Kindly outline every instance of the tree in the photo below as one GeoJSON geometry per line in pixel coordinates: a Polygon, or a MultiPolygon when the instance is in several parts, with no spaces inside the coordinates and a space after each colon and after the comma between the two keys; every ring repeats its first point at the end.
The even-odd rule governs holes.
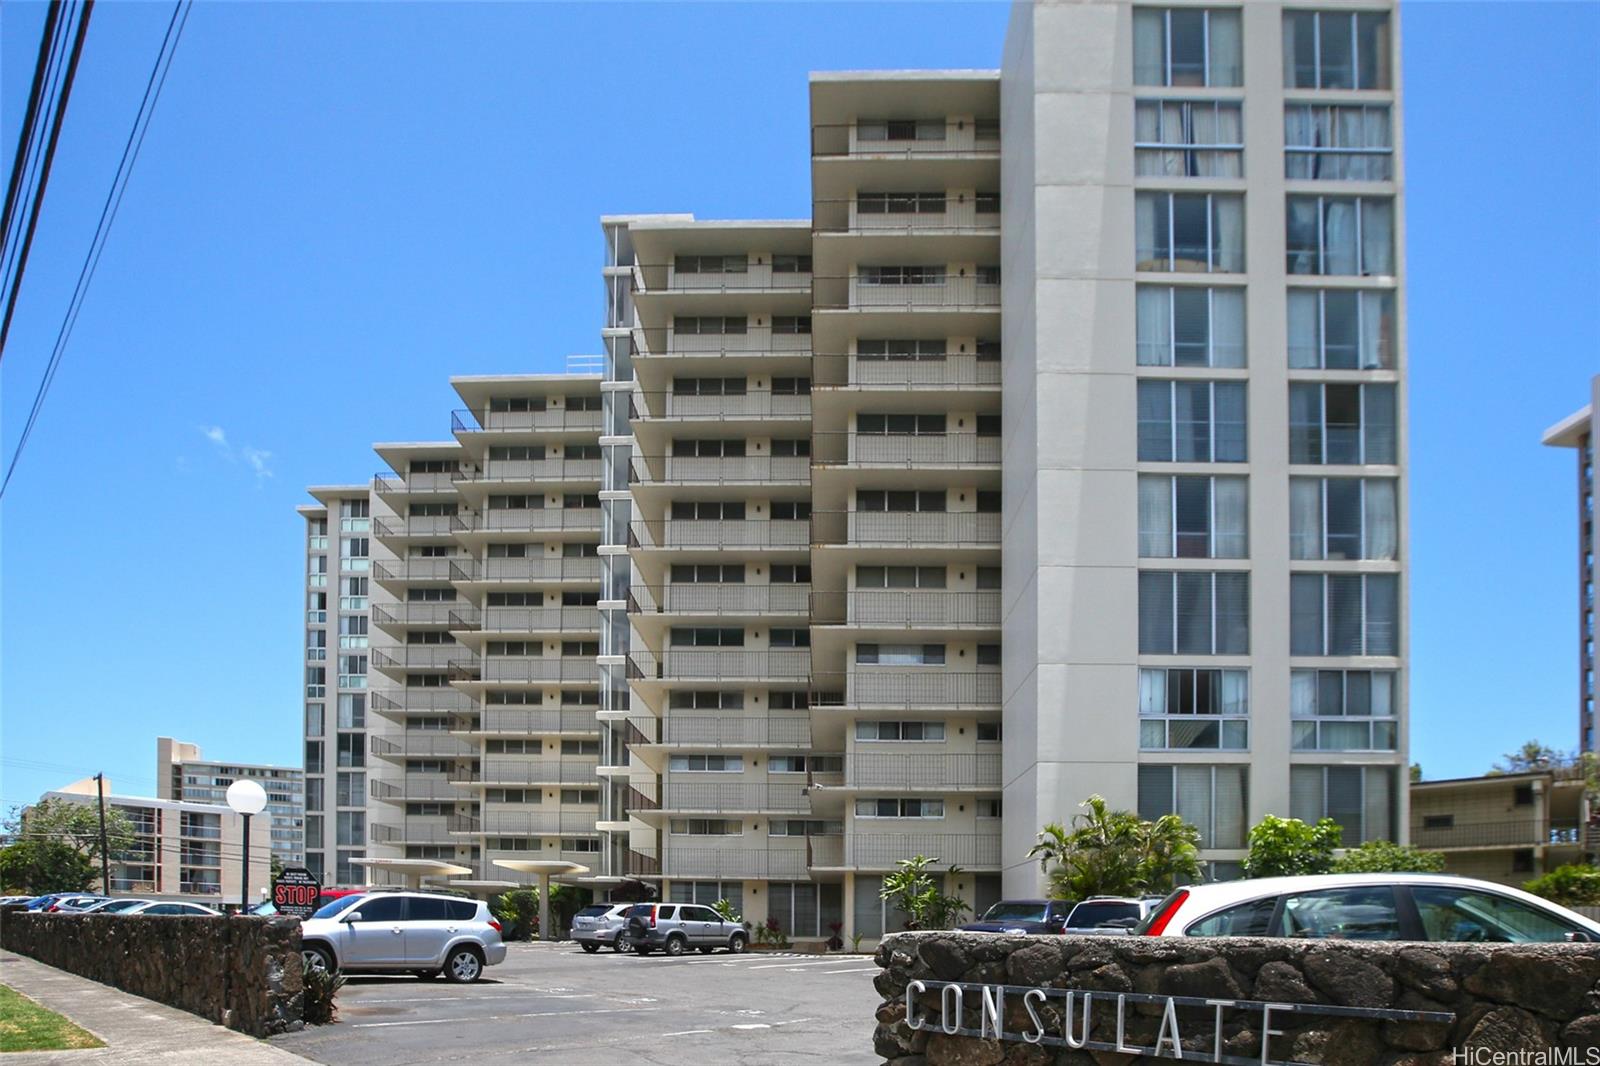
{"type": "MultiPolygon", "coordinates": [[[[912,858],[897,860],[897,869],[884,877],[879,897],[909,916],[907,929],[945,929],[954,924],[970,906],[961,897],[944,893],[929,868],[940,861],[936,858],[918,855],[912,858]]],[[[951,866],[948,872],[951,876],[959,873],[959,867],[951,866]]]]}
{"type": "Polygon", "coordinates": [[[1180,880],[1190,881],[1199,879],[1198,851],[1199,830],[1176,815],[1165,815],[1153,821],[1141,820],[1134,812],[1110,810],[1104,798],[1094,794],[1083,805],[1085,812],[1074,816],[1070,831],[1058,822],[1046,825],[1028,856],[1040,859],[1041,870],[1047,874],[1052,896],[1063,899],[1082,899],[1094,895],[1127,896],[1170,891],[1180,880]]]}
{"type": "Polygon", "coordinates": [[[1530,740],[1522,745],[1517,751],[1504,754],[1491,770],[1490,774],[1503,774],[1562,769],[1576,765],[1577,757],[1574,753],[1564,752],[1545,745],[1536,740],[1530,740]]]}
{"type": "Polygon", "coordinates": [[[1402,872],[1431,873],[1443,871],[1446,859],[1442,853],[1381,840],[1372,840],[1347,851],[1333,863],[1332,873],[1369,873],[1402,872]]]}
{"type": "Polygon", "coordinates": [[[1600,905],[1600,869],[1591,866],[1570,864],[1553,869],[1540,877],[1525,883],[1523,887],[1527,891],[1564,906],[1587,906],[1600,905]]]}
{"type": "Polygon", "coordinates": [[[1420,783],[1424,778],[1422,765],[1418,762],[1414,762],[1410,765],[1409,772],[1409,778],[1411,783],[1420,783]]]}
{"type": "MultiPolygon", "coordinates": [[[[3,825],[15,842],[0,851],[0,880],[5,886],[41,894],[54,891],[79,891],[97,881],[100,870],[100,825],[97,805],[50,798],[22,811],[14,809],[3,825]]],[[[112,858],[132,847],[136,838],[132,824],[122,810],[106,807],[106,841],[112,858]]]]}
{"type": "Polygon", "coordinates": [[[1251,830],[1248,837],[1249,853],[1243,864],[1245,876],[1251,878],[1329,873],[1334,861],[1333,851],[1341,844],[1342,828],[1330,818],[1324,818],[1311,826],[1298,819],[1286,819],[1268,814],[1251,830]]]}
{"type": "Polygon", "coordinates": [[[284,865],[280,857],[276,854],[271,854],[269,864],[270,879],[275,882],[282,874],[284,869],[284,865]]]}
{"type": "Polygon", "coordinates": [[[539,894],[536,888],[510,890],[494,898],[491,909],[496,918],[505,926],[504,938],[508,940],[531,940],[538,926],[539,894]]]}

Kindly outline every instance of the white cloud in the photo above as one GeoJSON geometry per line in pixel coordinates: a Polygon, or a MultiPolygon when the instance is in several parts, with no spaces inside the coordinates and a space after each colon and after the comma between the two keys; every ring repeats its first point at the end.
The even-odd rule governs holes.
{"type": "Polygon", "coordinates": [[[248,446],[243,446],[240,451],[247,464],[251,467],[258,479],[273,477],[273,473],[269,466],[272,453],[269,451],[248,446]]]}
{"type": "Polygon", "coordinates": [[[231,463],[243,462],[252,471],[258,482],[274,476],[271,466],[272,453],[265,449],[258,448],[248,444],[242,444],[235,448],[229,441],[225,430],[219,426],[200,426],[198,431],[216,448],[220,455],[231,463]]]}
{"type": "Polygon", "coordinates": [[[225,431],[219,426],[212,426],[208,427],[200,427],[202,434],[215,445],[226,451],[228,447],[225,431]]]}

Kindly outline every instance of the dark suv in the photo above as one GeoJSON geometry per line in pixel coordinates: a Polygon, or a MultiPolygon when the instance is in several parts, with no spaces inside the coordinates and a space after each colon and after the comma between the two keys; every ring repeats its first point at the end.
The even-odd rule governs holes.
{"type": "Polygon", "coordinates": [[[634,952],[646,956],[658,948],[675,957],[694,947],[706,955],[719,948],[725,948],[733,953],[744,953],[748,943],[748,933],[739,922],[727,921],[709,907],[695,904],[649,903],[634,905],[627,913],[627,928],[634,952]]]}

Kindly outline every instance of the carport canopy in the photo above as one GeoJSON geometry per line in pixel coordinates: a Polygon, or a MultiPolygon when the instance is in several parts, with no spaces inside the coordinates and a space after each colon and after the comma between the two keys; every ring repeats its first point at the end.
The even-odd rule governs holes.
{"type": "Polygon", "coordinates": [[[463,875],[473,873],[470,868],[451,863],[435,860],[391,858],[357,858],[350,861],[354,864],[364,866],[371,872],[385,870],[400,874],[405,880],[405,887],[414,890],[421,890],[421,881],[424,876],[438,877],[463,875]]]}
{"type": "Polygon", "coordinates": [[[577,863],[561,860],[540,860],[496,859],[492,862],[499,867],[517,872],[537,875],[539,879],[539,903],[540,939],[547,941],[554,939],[549,920],[549,888],[551,879],[555,877],[575,879],[581,875],[590,873],[590,868],[577,863]]]}

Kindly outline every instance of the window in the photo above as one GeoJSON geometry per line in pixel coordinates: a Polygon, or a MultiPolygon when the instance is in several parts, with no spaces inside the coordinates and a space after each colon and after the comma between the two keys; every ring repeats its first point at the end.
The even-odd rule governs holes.
{"type": "Polygon", "coordinates": [[[1393,205],[1389,199],[1366,197],[1291,196],[1287,208],[1287,269],[1290,274],[1369,276],[1394,274],[1393,205]]]}
{"type": "Polygon", "coordinates": [[[677,439],[672,442],[672,456],[681,458],[685,457],[720,458],[743,457],[746,453],[746,442],[741,439],[713,439],[705,440],[677,439]]]}
{"type": "Polygon", "coordinates": [[[863,490],[857,491],[857,511],[869,512],[944,512],[946,508],[946,498],[944,490],[913,491],[909,490],[863,490]]]}
{"type": "Polygon", "coordinates": [[[1002,588],[1003,573],[1001,567],[978,566],[976,570],[976,587],[981,590],[998,590],[1002,588]]]}
{"type": "Polygon", "coordinates": [[[1001,741],[1003,733],[1001,722],[979,722],[976,726],[976,741],[981,742],[992,742],[997,743],[1001,741]]]}
{"type": "Polygon", "coordinates": [[[810,501],[773,501],[771,505],[771,517],[773,521],[809,521],[812,516],[812,509],[810,501]]]}
{"type": "Polygon", "coordinates": [[[811,315],[773,315],[770,331],[775,335],[809,335],[812,331],[811,315]]]}
{"type": "Polygon", "coordinates": [[[743,693],[738,691],[698,690],[673,690],[669,697],[669,708],[675,710],[738,710],[744,707],[743,693]]]}
{"type": "Polygon", "coordinates": [[[1139,653],[1144,654],[1249,654],[1249,574],[1244,572],[1166,571],[1142,571],[1139,575],[1139,653]]]}
{"type": "Polygon", "coordinates": [[[1140,765],[1137,771],[1138,816],[1149,821],[1173,812],[1200,829],[1202,848],[1241,848],[1245,846],[1247,797],[1247,767],[1240,765],[1140,765]]]}
{"type": "Polygon", "coordinates": [[[1391,88],[1389,15],[1381,12],[1338,12],[1286,11],[1284,15],[1283,40],[1285,84],[1288,88],[1385,90],[1391,88]]]}
{"type": "Polygon", "coordinates": [[[538,789],[515,789],[491,788],[485,790],[485,801],[492,803],[519,804],[542,804],[543,793],[538,789]]]}
{"type": "Polygon", "coordinates": [[[337,724],[339,729],[360,729],[365,728],[366,694],[345,693],[338,696],[337,724]]]}
{"type": "Polygon", "coordinates": [[[324,772],[324,746],[322,741],[308,740],[305,744],[305,756],[304,760],[305,772],[309,774],[324,772]]]}
{"type": "Polygon", "coordinates": [[[670,580],[674,583],[686,583],[741,584],[745,582],[745,566],[741,564],[673,564],[670,570],[670,580]]]}
{"type": "Polygon", "coordinates": [[[569,542],[562,543],[562,558],[598,558],[598,542],[569,542]]]}
{"type": "Polygon", "coordinates": [[[407,592],[407,602],[453,602],[457,599],[454,588],[409,588],[407,592]]]}
{"type": "Polygon", "coordinates": [[[350,733],[337,735],[337,745],[338,767],[364,767],[365,741],[364,734],[358,733],[350,733]]]}
{"type": "Polygon", "coordinates": [[[338,772],[336,778],[336,805],[340,807],[362,807],[366,805],[365,789],[365,774],[360,772],[338,772]]]}
{"type": "Polygon", "coordinates": [[[1285,175],[1287,179],[1387,181],[1392,178],[1392,138],[1389,107],[1385,106],[1359,105],[1336,106],[1301,104],[1288,104],[1285,109],[1285,175]]]}
{"type": "Polygon", "coordinates": [[[560,746],[560,752],[562,756],[598,756],[600,752],[600,742],[596,740],[570,739],[562,739],[560,746]]]}
{"type": "Polygon", "coordinates": [[[1294,750],[1357,751],[1394,751],[1398,742],[1395,703],[1395,674],[1391,672],[1352,670],[1293,670],[1291,676],[1292,746],[1294,750]]]}
{"type": "Polygon", "coordinates": [[[769,836],[792,837],[827,835],[843,835],[843,821],[788,819],[774,819],[769,822],[769,836]]]}
{"type": "Polygon", "coordinates": [[[457,514],[457,505],[453,502],[433,502],[421,503],[413,502],[408,505],[407,514],[411,517],[434,517],[451,516],[457,514]]]}
{"type": "Polygon", "coordinates": [[[945,567],[939,566],[920,567],[912,566],[858,566],[856,570],[856,588],[861,589],[945,589],[947,573],[945,567]]]}
{"type": "Polygon", "coordinates": [[[1455,822],[1453,814],[1439,814],[1437,815],[1423,815],[1422,820],[1422,829],[1427,830],[1444,830],[1454,828],[1455,822]]]}
{"type": "Polygon", "coordinates": [[[598,395],[578,395],[564,397],[566,409],[573,412],[582,411],[602,411],[602,397],[598,395]]]}
{"type": "Polygon", "coordinates": [[[770,571],[770,584],[809,584],[812,578],[810,564],[773,564],[770,571]]]}
{"type": "Polygon", "coordinates": [[[1000,666],[1002,662],[1002,646],[998,644],[978,644],[976,648],[976,661],[979,666],[1000,666]]]}
{"type": "Polygon", "coordinates": [[[1245,269],[1243,199],[1235,194],[1140,192],[1136,194],[1136,269],[1143,271],[1217,272],[1238,273],[1245,269]]]}
{"type": "Polygon", "coordinates": [[[946,356],[947,345],[944,339],[901,340],[897,339],[859,339],[856,344],[857,358],[866,361],[943,361],[946,356]]]}
{"type": "Polygon", "coordinates": [[[336,816],[336,845],[356,847],[366,845],[365,816],[364,812],[340,811],[336,816]]]}
{"type": "Polygon", "coordinates": [[[306,671],[306,697],[323,697],[326,693],[326,667],[318,666],[307,666],[306,671]]]}
{"type": "Polygon", "coordinates": [[[1169,476],[1143,475],[1139,477],[1139,551],[1142,558],[1243,558],[1247,557],[1248,531],[1247,480],[1243,477],[1169,476]]]}
{"type": "Polygon", "coordinates": [[[1314,656],[1390,656],[1398,654],[1398,576],[1393,574],[1298,574],[1291,574],[1291,655],[1314,656]]]}
{"type": "Polygon", "coordinates": [[[1241,106],[1237,103],[1210,101],[1137,101],[1135,117],[1135,148],[1136,174],[1140,176],[1184,177],[1242,177],[1243,140],[1241,106]]]}
{"type": "Polygon", "coordinates": [[[773,395],[798,396],[811,394],[811,379],[807,377],[774,377],[771,382],[771,391],[773,395]]]}
{"type": "Polygon", "coordinates": [[[676,274],[694,273],[717,274],[745,274],[748,270],[748,257],[744,255],[680,255],[675,258],[675,270],[676,274]]]}
{"type": "Polygon", "coordinates": [[[772,628],[769,633],[769,646],[773,648],[806,648],[810,646],[810,630],[806,628],[772,628]]]}
{"type": "Polygon", "coordinates": [[[1190,925],[1184,933],[1188,936],[1266,936],[1270,934],[1278,897],[1274,896],[1237,905],[1218,912],[1190,925]]]}
{"type": "Polygon", "coordinates": [[[771,267],[773,274],[812,273],[812,256],[804,254],[773,254],[771,267]]]}
{"type": "Polygon", "coordinates": [[[745,395],[747,390],[747,379],[742,377],[714,378],[692,378],[674,377],[672,385],[672,392],[681,396],[706,396],[745,395]]]}
{"type": "Polygon", "coordinates": [[[1329,889],[1284,896],[1276,935],[1304,939],[1377,940],[1401,940],[1401,927],[1393,888],[1387,884],[1329,889]]]}
{"type": "Polygon", "coordinates": [[[321,703],[306,703],[305,708],[305,736],[310,737],[319,737],[324,734],[325,704],[321,703]]]}
{"type": "Polygon", "coordinates": [[[741,773],[743,769],[743,757],[739,755],[672,755],[669,760],[669,770],[676,772],[700,772],[741,773]]]}
{"type": "Polygon", "coordinates": [[[1176,750],[1189,749],[1244,750],[1248,747],[1248,723],[1243,720],[1248,714],[1248,672],[1243,670],[1183,669],[1140,669],[1140,747],[1145,750],[1176,750]]]}
{"type": "Polygon", "coordinates": [[[582,805],[590,805],[599,803],[599,789],[574,789],[570,788],[560,790],[560,800],[561,804],[582,805]]]}
{"type": "Polygon", "coordinates": [[[1291,289],[1288,294],[1289,367],[1293,369],[1392,369],[1395,365],[1395,296],[1390,291],[1291,289]]]}
{"type": "Polygon", "coordinates": [[[670,643],[672,647],[743,647],[745,642],[744,630],[739,628],[696,627],[673,627],[670,632],[670,643]]]}
{"type": "Polygon", "coordinates": [[[941,742],[946,738],[945,723],[936,721],[858,721],[855,726],[855,740],[871,742],[886,741],[941,742]]]}
{"type": "Polygon", "coordinates": [[[1242,84],[1242,66],[1240,16],[1238,10],[1135,8],[1134,13],[1134,79],[1135,85],[1176,86],[1238,86],[1242,84]]]}
{"type": "Polygon", "coordinates": [[[946,268],[942,265],[916,266],[893,266],[863,265],[858,268],[858,284],[872,286],[903,286],[944,285],[946,278],[946,268]]]}
{"type": "Polygon", "coordinates": [[[999,214],[1001,209],[1001,194],[996,191],[987,191],[979,190],[974,195],[975,213],[979,215],[992,214],[999,214]]]}
{"type": "Polygon", "coordinates": [[[1528,942],[1560,942],[1579,928],[1547,911],[1498,894],[1474,888],[1418,885],[1409,890],[1428,940],[1447,942],[1523,943],[1528,942]]]}
{"type": "Polygon", "coordinates": [[[746,507],[744,501],[708,501],[674,500],[672,504],[671,517],[674,521],[715,520],[742,521],[746,515],[746,507]]]}
{"type": "Polygon", "coordinates": [[[1170,381],[1145,379],[1138,382],[1138,460],[1145,462],[1243,462],[1247,460],[1247,413],[1246,384],[1240,382],[1170,381]]]}
{"type": "Polygon", "coordinates": [[[1397,481],[1386,478],[1290,478],[1290,537],[1291,559],[1366,559],[1391,560],[1397,557],[1398,542],[1397,481]]]}
{"type": "Polygon", "coordinates": [[[673,331],[680,335],[745,335],[748,330],[748,319],[744,316],[706,316],[690,317],[680,316],[674,318],[673,331]]]}
{"type": "Polygon", "coordinates": [[[729,819],[700,819],[670,819],[669,824],[669,832],[675,835],[714,836],[733,835],[741,835],[743,831],[743,821],[729,819]]]}
{"type": "Polygon", "coordinates": [[[1291,806],[1290,816],[1312,824],[1324,817],[1333,818],[1342,828],[1342,846],[1351,847],[1368,840],[1393,840],[1396,768],[1386,766],[1297,766],[1290,766],[1291,806]]]}
{"type": "Polygon", "coordinates": [[[857,196],[857,213],[862,215],[875,214],[926,214],[943,215],[946,211],[946,201],[944,192],[929,192],[925,193],[859,192],[857,196]]]}
{"type": "Polygon", "coordinates": [[[774,458],[785,458],[806,457],[811,454],[811,442],[809,438],[801,438],[797,439],[776,439],[771,442],[771,453],[774,458]]]}
{"type": "Polygon", "coordinates": [[[945,139],[945,121],[941,119],[864,119],[857,119],[856,135],[859,141],[936,141],[945,139]]]}
{"type": "Polygon", "coordinates": [[[857,415],[856,431],[862,435],[945,435],[947,420],[945,414],[881,414],[861,413],[857,415]]]}
{"type": "Polygon", "coordinates": [[[1290,463],[1352,465],[1386,465],[1395,463],[1397,454],[1396,401],[1395,386],[1383,384],[1327,384],[1292,382],[1289,388],[1290,463]]]}
{"type": "Polygon", "coordinates": [[[1139,285],[1137,292],[1137,360],[1139,365],[1237,368],[1245,366],[1245,297],[1243,289],[1229,289],[1139,285]]]}
{"type": "Polygon", "coordinates": [[[860,798],[855,801],[854,811],[857,818],[919,818],[942,819],[944,815],[944,801],[940,799],[902,798],[860,798]]]}
{"type": "Polygon", "coordinates": [[[945,661],[945,644],[856,644],[856,663],[861,664],[886,665],[943,665],[945,661]]]}
{"type": "Polygon", "coordinates": [[[529,413],[542,412],[547,409],[547,401],[545,397],[491,397],[489,409],[492,413],[529,413]]]}
{"type": "Polygon", "coordinates": [[[565,657],[594,657],[599,655],[599,641],[562,641],[560,648],[560,654],[565,657]]]}

